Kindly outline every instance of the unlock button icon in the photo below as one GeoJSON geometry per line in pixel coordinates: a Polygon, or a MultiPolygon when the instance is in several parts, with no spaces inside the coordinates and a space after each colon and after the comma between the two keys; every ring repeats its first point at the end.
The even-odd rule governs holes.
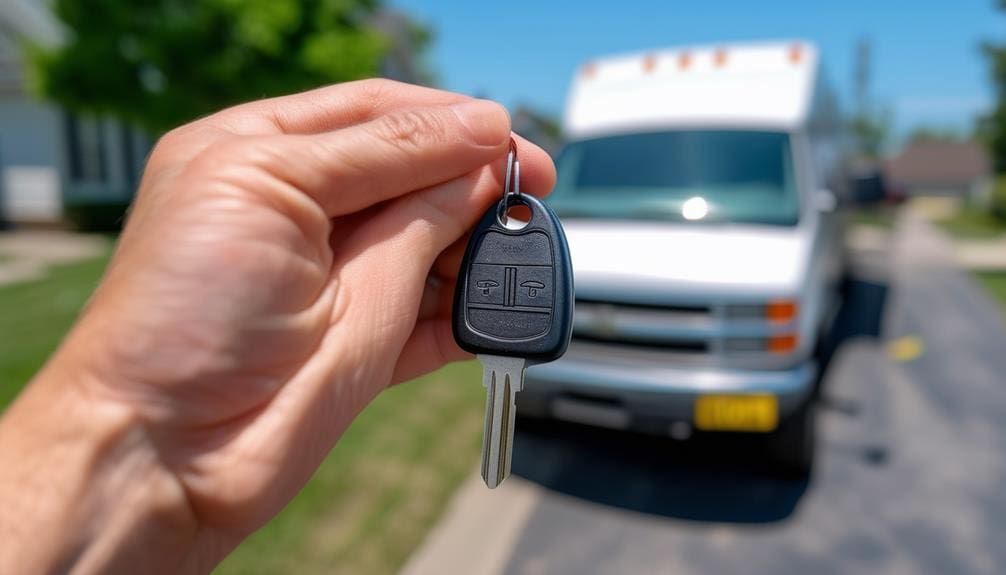
{"type": "Polygon", "coordinates": [[[528,297],[533,298],[537,297],[539,290],[543,289],[546,286],[542,283],[537,281],[531,280],[523,282],[520,285],[528,290],[528,297]]]}

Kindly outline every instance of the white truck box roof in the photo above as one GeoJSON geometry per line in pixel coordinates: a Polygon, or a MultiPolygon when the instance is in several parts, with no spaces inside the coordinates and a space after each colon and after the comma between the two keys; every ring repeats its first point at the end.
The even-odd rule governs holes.
{"type": "Polygon", "coordinates": [[[805,42],[794,41],[767,44],[731,44],[702,47],[687,47],[603,58],[589,62],[581,67],[573,81],[566,109],[564,128],[567,139],[579,139],[606,134],[679,127],[776,129],[791,130],[806,122],[816,81],[818,54],[814,46],[805,42]]]}

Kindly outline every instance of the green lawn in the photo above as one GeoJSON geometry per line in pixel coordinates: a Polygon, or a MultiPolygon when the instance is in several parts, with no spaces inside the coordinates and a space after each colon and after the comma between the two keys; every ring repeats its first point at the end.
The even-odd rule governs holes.
{"type": "Polygon", "coordinates": [[[301,494],[266,527],[254,535],[220,566],[217,573],[254,574],[294,573],[301,574],[396,574],[440,514],[450,495],[475,465],[480,448],[483,396],[480,367],[471,362],[453,365],[417,381],[395,387],[383,394],[356,420],[301,494]]]}
{"type": "Polygon", "coordinates": [[[896,208],[888,206],[874,206],[872,207],[861,207],[850,210],[849,215],[849,222],[853,224],[884,228],[889,229],[893,227],[893,223],[896,212],[896,208]]]}
{"type": "MultiPolygon", "coordinates": [[[[218,573],[314,573],[391,574],[397,572],[440,514],[449,496],[475,465],[479,453],[483,395],[477,363],[456,364],[421,379],[386,391],[356,420],[301,494],[273,521],[238,548],[219,568],[218,573]]],[[[57,345],[95,285],[108,257],[55,269],[46,279],[0,288],[0,408],[6,406],[57,345]]]]}
{"type": "Polygon", "coordinates": [[[938,222],[952,236],[963,239],[985,239],[992,238],[1006,234],[1006,223],[994,219],[986,212],[968,208],[964,208],[949,218],[938,222]]]}
{"type": "Polygon", "coordinates": [[[45,280],[0,286],[0,409],[6,406],[23,386],[41,366],[69,328],[99,279],[107,261],[106,257],[71,265],[54,268],[45,280]]]}
{"type": "Polygon", "coordinates": [[[975,274],[978,280],[985,288],[997,301],[1004,312],[1006,312],[1006,272],[1002,271],[996,272],[979,272],[975,274]]]}

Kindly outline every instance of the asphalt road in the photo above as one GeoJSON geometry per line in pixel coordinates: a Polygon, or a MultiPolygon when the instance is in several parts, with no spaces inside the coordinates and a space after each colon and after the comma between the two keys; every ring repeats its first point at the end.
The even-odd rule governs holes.
{"type": "Polygon", "coordinates": [[[840,343],[825,373],[819,423],[818,458],[810,480],[783,480],[762,464],[750,440],[695,440],[684,443],[553,423],[519,425],[513,472],[544,488],[518,535],[502,571],[514,575],[609,573],[744,574],[833,573],[938,574],[1006,573],[1006,332],[996,305],[951,263],[945,240],[924,223],[910,216],[901,220],[891,250],[856,254],[856,275],[839,322],[840,343]],[[921,356],[904,362],[891,358],[886,343],[904,336],[917,336],[924,345],[921,356]]]}

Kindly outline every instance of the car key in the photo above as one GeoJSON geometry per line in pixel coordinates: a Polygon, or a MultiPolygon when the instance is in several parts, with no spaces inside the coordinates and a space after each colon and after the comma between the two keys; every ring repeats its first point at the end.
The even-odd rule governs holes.
{"type": "Polygon", "coordinates": [[[488,488],[496,488],[510,473],[517,393],[523,388],[525,367],[558,359],[566,350],[571,334],[573,307],[573,281],[569,252],[563,230],[557,216],[537,198],[519,192],[520,166],[512,139],[507,161],[503,198],[484,214],[471,236],[458,277],[453,310],[453,334],[460,347],[477,355],[483,367],[483,381],[487,394],[481,473],[488,488]],[[514,205],[525,205],[531,212],[530,220],[522,226],[506,214],[514,205]]]}

